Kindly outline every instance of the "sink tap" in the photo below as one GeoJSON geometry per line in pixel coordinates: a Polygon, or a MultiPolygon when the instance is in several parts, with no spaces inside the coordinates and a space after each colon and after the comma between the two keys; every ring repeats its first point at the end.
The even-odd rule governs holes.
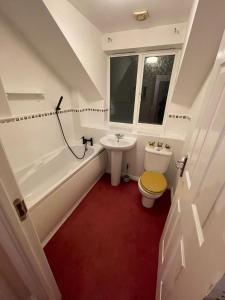
{"type": "Polygon", "coordinates": [[[119,133],[115,134],[115,135],[117,139],[117,142],[120,142],[118,141],[124,137],[124,135],[122,134],[119,133]]]}

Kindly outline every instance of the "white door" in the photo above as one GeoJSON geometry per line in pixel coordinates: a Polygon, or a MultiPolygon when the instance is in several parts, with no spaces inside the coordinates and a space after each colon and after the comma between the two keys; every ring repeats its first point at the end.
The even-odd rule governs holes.
{"type": "Polygon", "coordinates": [[[183,177],[179,179],[178,186],[175,193],[174,200],[162,236],[160,246],[157,291],[156,300],[202,300],[209,292],[218,280],[222,277],[225,272],[225,35],[224,35],[204,98],[200,116],[187,147],[188,161],[183,177]]]}
{"type": "Polygon", "coordinates": [[[24,220],[20,220],[13,203],[17,199],[22,200],[22,196],[16,182],[0,139],[0,299],[6,300],[21,299],[52,300],[60,299],[61,297],[57,286],[33,226],[28,213],[24,220]]]}

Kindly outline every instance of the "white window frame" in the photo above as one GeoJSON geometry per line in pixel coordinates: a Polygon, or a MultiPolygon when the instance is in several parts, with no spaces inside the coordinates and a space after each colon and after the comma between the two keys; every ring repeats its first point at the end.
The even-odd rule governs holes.
{"type": "Polygon", "coordinates": [[[119,128],[129,129],[146,130],[153,130],[159,132],[163,132],[167,121],[168,115],[168,110],[171,102],[174,86],[178,71],[180,55],[180,50],[176,49],[171,49],[167,50],[162,50],[142,52],[135,52],[110,55],[108,55],[107,74],[108,79],[107,84],[107,105],[109,109],[107,117],[107,122],[110,127],[119,128]],[[141,102],[141,95],[144,71],[144,61],[146,57],[153,56],[163,56],[166,55],[175,55],[173,67],[171,74],[170,83],[167,98],[164,114],[163,120],[162,124],[154,124],[140,123],[138,122],[141,102]],[[124,123],[114,122],[110,121],[110,58],[113,57],[134,56],[134,55],[138,56],[137,78],[136,83],[136,87],[134,107],[133,123],[124,123]]]}

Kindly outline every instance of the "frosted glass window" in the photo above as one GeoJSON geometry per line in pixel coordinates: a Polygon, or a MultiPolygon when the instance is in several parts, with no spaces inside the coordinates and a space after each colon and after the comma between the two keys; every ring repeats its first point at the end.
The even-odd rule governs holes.
{"type": "Polygon", "coordinates": [[[131,55],[133,56],[111,57],[110,60],[110,122],[129,123],[133,123],[134,108],[137,76],[138,59],[138,55],[131,55]]]}
{"type": "Polygon", "coordinates": [[[156,124],[162,124],[164,115],[167,98],[170,82],[171,75],[173,67],[175,55],[167,55],[163,56],[153,56],[145,57],[144,64],[142,87],[141,99],[139,115],[139,123],[156,124]]]}

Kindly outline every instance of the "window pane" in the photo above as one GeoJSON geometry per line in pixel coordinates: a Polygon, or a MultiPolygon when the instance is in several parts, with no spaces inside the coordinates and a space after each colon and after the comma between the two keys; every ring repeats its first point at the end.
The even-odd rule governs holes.
{"type": "Polygon", "coordinates": [[[114,122],[129,123],[133,123],[134,104],[135,100],[136,82],[137,76],[138,56],[137,55],[133,56],[113,57],[110,60],[110,121],[114,122]]]}
{"type": "Polygon", "coordinates": [[[170,81],[174,60],[175,55],[167,55],[165,56],[150,56],[145,58],[143,79],[141,100],[139,118],[139,123],[158,124],[162,124],[163,120],[166,103],[167,97],[170,81]]]}

